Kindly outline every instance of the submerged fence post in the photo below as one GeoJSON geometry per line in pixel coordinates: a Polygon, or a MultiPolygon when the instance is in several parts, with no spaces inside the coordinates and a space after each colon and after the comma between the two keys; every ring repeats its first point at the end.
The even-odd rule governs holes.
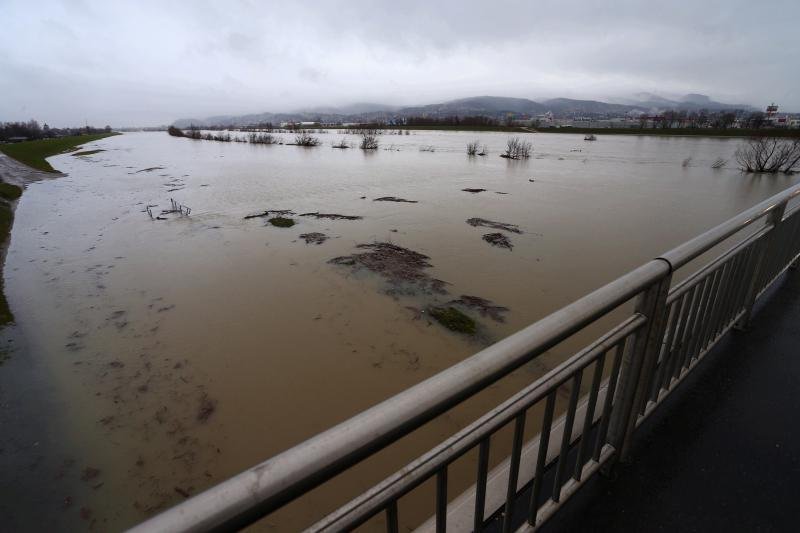
{"type": "Polygon", "coordinates": [[[603,471],[608,472],[616,460],[626,461],[632,434],[639,411],[639,406],[647,395],[648,384],[655,368],[655,360],[660,350],[666,318],[666,301],[671,281],[671,266],[664,260],[668,267],[667,274],[638,295],[635,311],[648,319],[642,327],[626,344],[619,376],[619,381],[609,429],[609,442],[617,450],[616,458],[608,462],[603,471]]]}
{"type": "Polygon", "coordinates": [[[768,216],[767,224],[773,225],[768,233],[762,237],[762,242],[755,261],[750,278],[747,282],[747,286],[744,304],[744,313],[735,325],[735,329],[740,330],[745,330],[749,325],[755,300],[759,290],[759,282],[767,256],[776,252],[773,248],[776,232],[783,218],[787,204],[787,200],[783,200],[768,216]]]}

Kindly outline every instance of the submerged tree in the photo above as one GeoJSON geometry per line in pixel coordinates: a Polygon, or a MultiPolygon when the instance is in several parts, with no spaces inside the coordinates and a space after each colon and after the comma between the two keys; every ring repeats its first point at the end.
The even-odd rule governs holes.
{"type": "Polygon", "coordinates": [[[746,145],[737,149],[735,156],[741,170],[748,172],[783,173],[789,174],[796,171],[800,162],[800,139],[790,140],[773,137],[756,137],[750,139],[746,145]]]}
{"type": "Polygon", "coordinates": [[[479,141],[476,140],[468,143],[466,149],[467,155],[473,156],[477,155],[480,146],[479,141]]]}
{"type": "Polygon", "coordinates": [[[530,153],[532,149],[532,143],[524,141],[516,137],[508,140],[507,143],[506,150],[499,156],[510,159],[526,159],[530,157],[530,153]]]}

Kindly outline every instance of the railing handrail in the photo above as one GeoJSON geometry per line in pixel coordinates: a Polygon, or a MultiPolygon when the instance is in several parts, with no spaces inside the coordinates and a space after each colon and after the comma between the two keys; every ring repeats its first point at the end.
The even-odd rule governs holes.
{"type": "Polygon", "coordinates": [[[235,476],[136,526],[132,531],[199,531],[228,530],[246,526],[370,456],[460,403],[606,314],[672,272],[751,224],[761,219],[800,194],[799,184],[768,199],[624,275],[487,348],[343,422],[235,476]]]}

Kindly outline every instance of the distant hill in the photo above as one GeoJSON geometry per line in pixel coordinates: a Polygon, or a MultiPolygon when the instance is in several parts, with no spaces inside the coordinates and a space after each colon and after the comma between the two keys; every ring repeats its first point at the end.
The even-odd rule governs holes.
{"type": "Polygon", "coordinates": [[[624,114],[630,111],[640,110],[645,112],[645,109],[634,105],[629,105],[609,103],[591,100],[579,100],[563,98],[556,98],[543,102],[544,106],[555,115],[583,115],[606,114],[624,114]]]}
{"type": "Polygon", "coordinates": [[[498,116],[509,113],[516,114],[527,114],[532,115],[547,112],[547,107],[530,99],[489,96],[480,96],[455,100],[437,104],[401,108],[397,113],[407,116],[427,116],[431,117],[483,115],[498,116]]]}
{"type": "Polygon", "coordinates": [[[640,93],[620,103],[562,98],[556,98],[538,102],[529,99],[492,96],[479,96],[419,106],[400,107],[376,103],[358,103],[337,107],[319,107],[284,113],[265,113],[242,115],[224,115],[198,119],[180,119],[174,122],[175,127],[184,128],[191,126],[237,126],[269,122],[276,124],[284,121],[337,122],[380,121],[403,117],[422,116],[433,118],[460,116],[486,116],[501,119],[509,114],[535,116],[549,111],[558,117],[591,116],[618,116],[630,112],[648,113],[669,110],[698,111],[702,109],[713,111],[740,109],[755,110],[752,106],[741,104],[727,104],[715,101],[706,95],[698,94],[688,94],[678,100],[673,100],[650,93],[640,93]]]}
{"type": "Polygon", "coordinates": [[[627,104],[657,110],[664,110],[668,109],[677,110],[697,111],[703,109],[715,111],[741,109],[753,111],[757,109],[747,104],[728,104],[712,100],[709,96],[701,94],[688,94],[677,100],[668,99],[651,93],[639,93],[633,100],[624,102],[627,104]]]}

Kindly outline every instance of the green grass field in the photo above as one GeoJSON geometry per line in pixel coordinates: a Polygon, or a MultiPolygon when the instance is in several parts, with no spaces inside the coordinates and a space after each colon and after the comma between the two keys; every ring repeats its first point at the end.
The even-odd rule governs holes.
{"type": "Polygon", "coordinates": [[[51,156],[75,150],[79,146],[100,139],[119,134],[113,132],[111,133],[91,134],[39,140],[8,144],[0,144],[0,151],[12,158],[26,165],[39,170],[50,172],[57,172],[45,159],[51,156]]]}

